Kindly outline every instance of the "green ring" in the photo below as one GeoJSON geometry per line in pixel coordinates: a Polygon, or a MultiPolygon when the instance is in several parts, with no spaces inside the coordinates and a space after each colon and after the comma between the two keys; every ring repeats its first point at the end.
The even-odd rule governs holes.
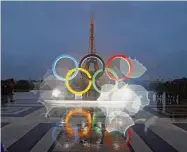
{"type": "Polygon", "coordinates": [[[102,132],[96,127],[95,128],[96,121],[96,117],[97,117],[96,113],[94,113],[92,119],[92,127],[97,135],[100,136],[102,136],[102,132]]]}
{"type": "MultiPolygon", "coordinates": [[[[95,90],[99,93],[101,93],[101,92],[96,86],[96,82],[95,84],[96,80],[96,77],[99,73],[103,71],[104,70],[100,69],[96,71],[93,76],[92,83],[93,86],[95,90]]],[[[111,73],[116,77],[118,78],[117,74],[111,69],[109,68],[105,68],[105,70],[109,71],[111,73]]],[[[113,88],[114,89],[118,87],[118,83],[116,80],[116,85],[109,91],[113,92],[113,88]]]]}

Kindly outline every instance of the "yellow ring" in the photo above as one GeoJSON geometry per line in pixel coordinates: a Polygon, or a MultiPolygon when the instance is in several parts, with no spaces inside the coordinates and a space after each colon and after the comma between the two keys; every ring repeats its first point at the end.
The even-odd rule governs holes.
{"type": "MultiPolygon", "coordinates": [[[[88,92],[91,87],[92,85],[92,80],[89,80],[88,86],[87,86],[85,90],[79,92],[72,89],[69,84],[69,79],[70,77],[73,73],[74,72],[77,70],[76,68],[69,70],[66,76],[65,83],[66,86],[69,91],[74,94],[83,94],[87,92],[87,90],[88,92]]],[[[78,70],[79,70],[85,73],[88,77],[89,78],[91,79],[91,77],[90,73],[86,70],[82,68],[78,68],[78,70]]]]}

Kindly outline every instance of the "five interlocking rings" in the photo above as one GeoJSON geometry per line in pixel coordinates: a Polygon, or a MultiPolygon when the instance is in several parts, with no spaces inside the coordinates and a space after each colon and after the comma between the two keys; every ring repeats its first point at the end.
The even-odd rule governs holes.
{"type": "MultiPolygon", "coordinates": [[[[56,78],[60,80],[65,82],[66,87],[70,92],[74,94],[78,94],[82,95],[90,90],[92,86],[99,93],[101,93],[101,90],[99,90],[96,84],[96,80],[102,76],[105,71],[106,73],[110,79],[115,80],[115,84],[114,87],[108,92],[113,92],[118,86],[118,82],[121,81],[128,79],[132,72],[132,64],[130,59],[126,56],[122,54],[118,54],[111,56],[107,61],[105,66],[105,64],[103,60],[100,56],[94,54],[90,54],[83,57],[79,63],[79,65],[75,58],[71,56],[66,54],[62,54],[61,56],[57,57],[54,61],[52,65],[52,71],[56,78]],[[128,64],[128,72],[124,77],[120,78],[118,78],[117,74],[110,68],[110,64],[115,58],[119,58],[125,60],[128,64]],[[60,59],[69,59],[73,61],[75,66],[75,68],[69,70],[66,75],[65,78],[57,74],[56,70],[56,66],[58,62],[60,59]],[[81,91],[77,91],[73,90],[69,84],[69,81],[76,77],[79,71],[80,71],[81,75],[88,80],[88,84],[86,88],[85,89],[81,91]],[[100,61],[102,65],[102,69],[97,70],[92,76],[86,69],[82,68],[83,63],[87,60],[89,60],[89,58],[94,58],[94,60],[96,60],[100,61]]],[[[69,136],[74,136],[83,137],[88,136],[89,133],[92,127],[93,127],[96,133],[100,136],[101,136],[102,132],[100,132],[100,130],[95,127],[96,119],[97,115],[95,113],[93,116],[93,121],[89,111],[81,109],[74,109],[70,111],[69,111],[65,117],[65,125],[64,127],[69,136]],[[69,123],[70,118],[75,114],[79,114],[83,115],[86,119],[88,124],[84,131],[83,130],[79,130],[75,136],[75,132],[69,123]]],[[[111,141],[109,135],[111,134],[105,131],[105,135],[104,135],[108,145],[111,145],[111,141]]],[[[57,125],[54,127],[53,134],[53,138],[55,139],[54,135],[57,128],[61,128],[62,127],[57,125]]],[[[128,137],[125,143],[126,144],[129,142],[130,132],[128,129],[127,133],[128,137]]]]}
{"type": "Polygon", "coordinates": [[[66,88],[72,93],[81,95],[89,91],[91,89],[92,85],[93,87],[96,91],[100,93],[101,91],[97,88],[96,83],[96,79],[97,79],[102,76],[102,75],[105,71],[109,78],[116,81],[115,86],[110,90],[111,92],[115,89],[118,84],[118,81],[122,81],[128,79],[132,72],[132,64],[130,59],[126,56],[122,54],[117,54],[112,56],[107,60],[106,65],[100,56],[92,54],[86,56],[82,58],[80,63],[79,65],[75,58],[69,55],[63,54],[55,59],[52,65],[52,71],[56,78],[62,81],[65,81],[66,88]],[[125,60],[128,64],[129,67],[128,72],[124,77],[120,78],[118,78],[117,74],[110,68],[110,64],[112,61],[113,60],[117,58],[119,58],[125,60]],[[57,62],[61,59],[70,59],[74,62],[75,66],[76,67],[68,71],[65,77],[66,78],[64,78],[57,74],[56,70],[56,66],[57,62]],[[71,88],[69,84],[69,80],[71,80],[74,78],[75,78],[79,71],[80,71],[83,76],[88,79],[88,85],[84,90],[80,91],[76,91],[71,88]],[[95,58],[101,62],[102,64],[102,69],[97,70],[93,75],[93,76],[85,69],[81,67],[83,62],[89,58],[95,58]]]}

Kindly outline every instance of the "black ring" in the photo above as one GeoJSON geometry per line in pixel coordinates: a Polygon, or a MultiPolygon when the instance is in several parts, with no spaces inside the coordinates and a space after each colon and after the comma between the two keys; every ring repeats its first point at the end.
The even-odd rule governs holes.
{"type": "MultiPolygon", "coordinates": [[[[98,77],[97,75],[96,80],[102,76],[105,71],[105,63],[103,59],[98,55],[94,54],[89,54],[85,56],[80,60],[79,64],[79,68],[83,68],[81,66],[83,62],[86,58],[93,57],[95,57],[101,61],[102,65],[102,70],[103,68],[102,73],[101,71],[99,75],[98,73],[98,77]]],[[[80,71],[81,75],[87,79],[90,80],[92,80],[92,78],[88,78],[87,75],[84,75],[86,74],[80,71]]]]}

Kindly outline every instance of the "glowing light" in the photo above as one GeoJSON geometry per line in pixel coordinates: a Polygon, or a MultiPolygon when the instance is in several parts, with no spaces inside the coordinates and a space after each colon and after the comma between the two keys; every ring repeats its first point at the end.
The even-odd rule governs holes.
{"type": "Polygon", "coordinates": [[[67,142],[64,146],[65,148],[69,148],[70,146],[67,142]]]}
{"type": "Polygon", "coordinates": [[[57,98],[58,97],[59,97],[61,93],[60,90],[56,89],[55,88],[52,92],[52,96],[57,98]]]}

